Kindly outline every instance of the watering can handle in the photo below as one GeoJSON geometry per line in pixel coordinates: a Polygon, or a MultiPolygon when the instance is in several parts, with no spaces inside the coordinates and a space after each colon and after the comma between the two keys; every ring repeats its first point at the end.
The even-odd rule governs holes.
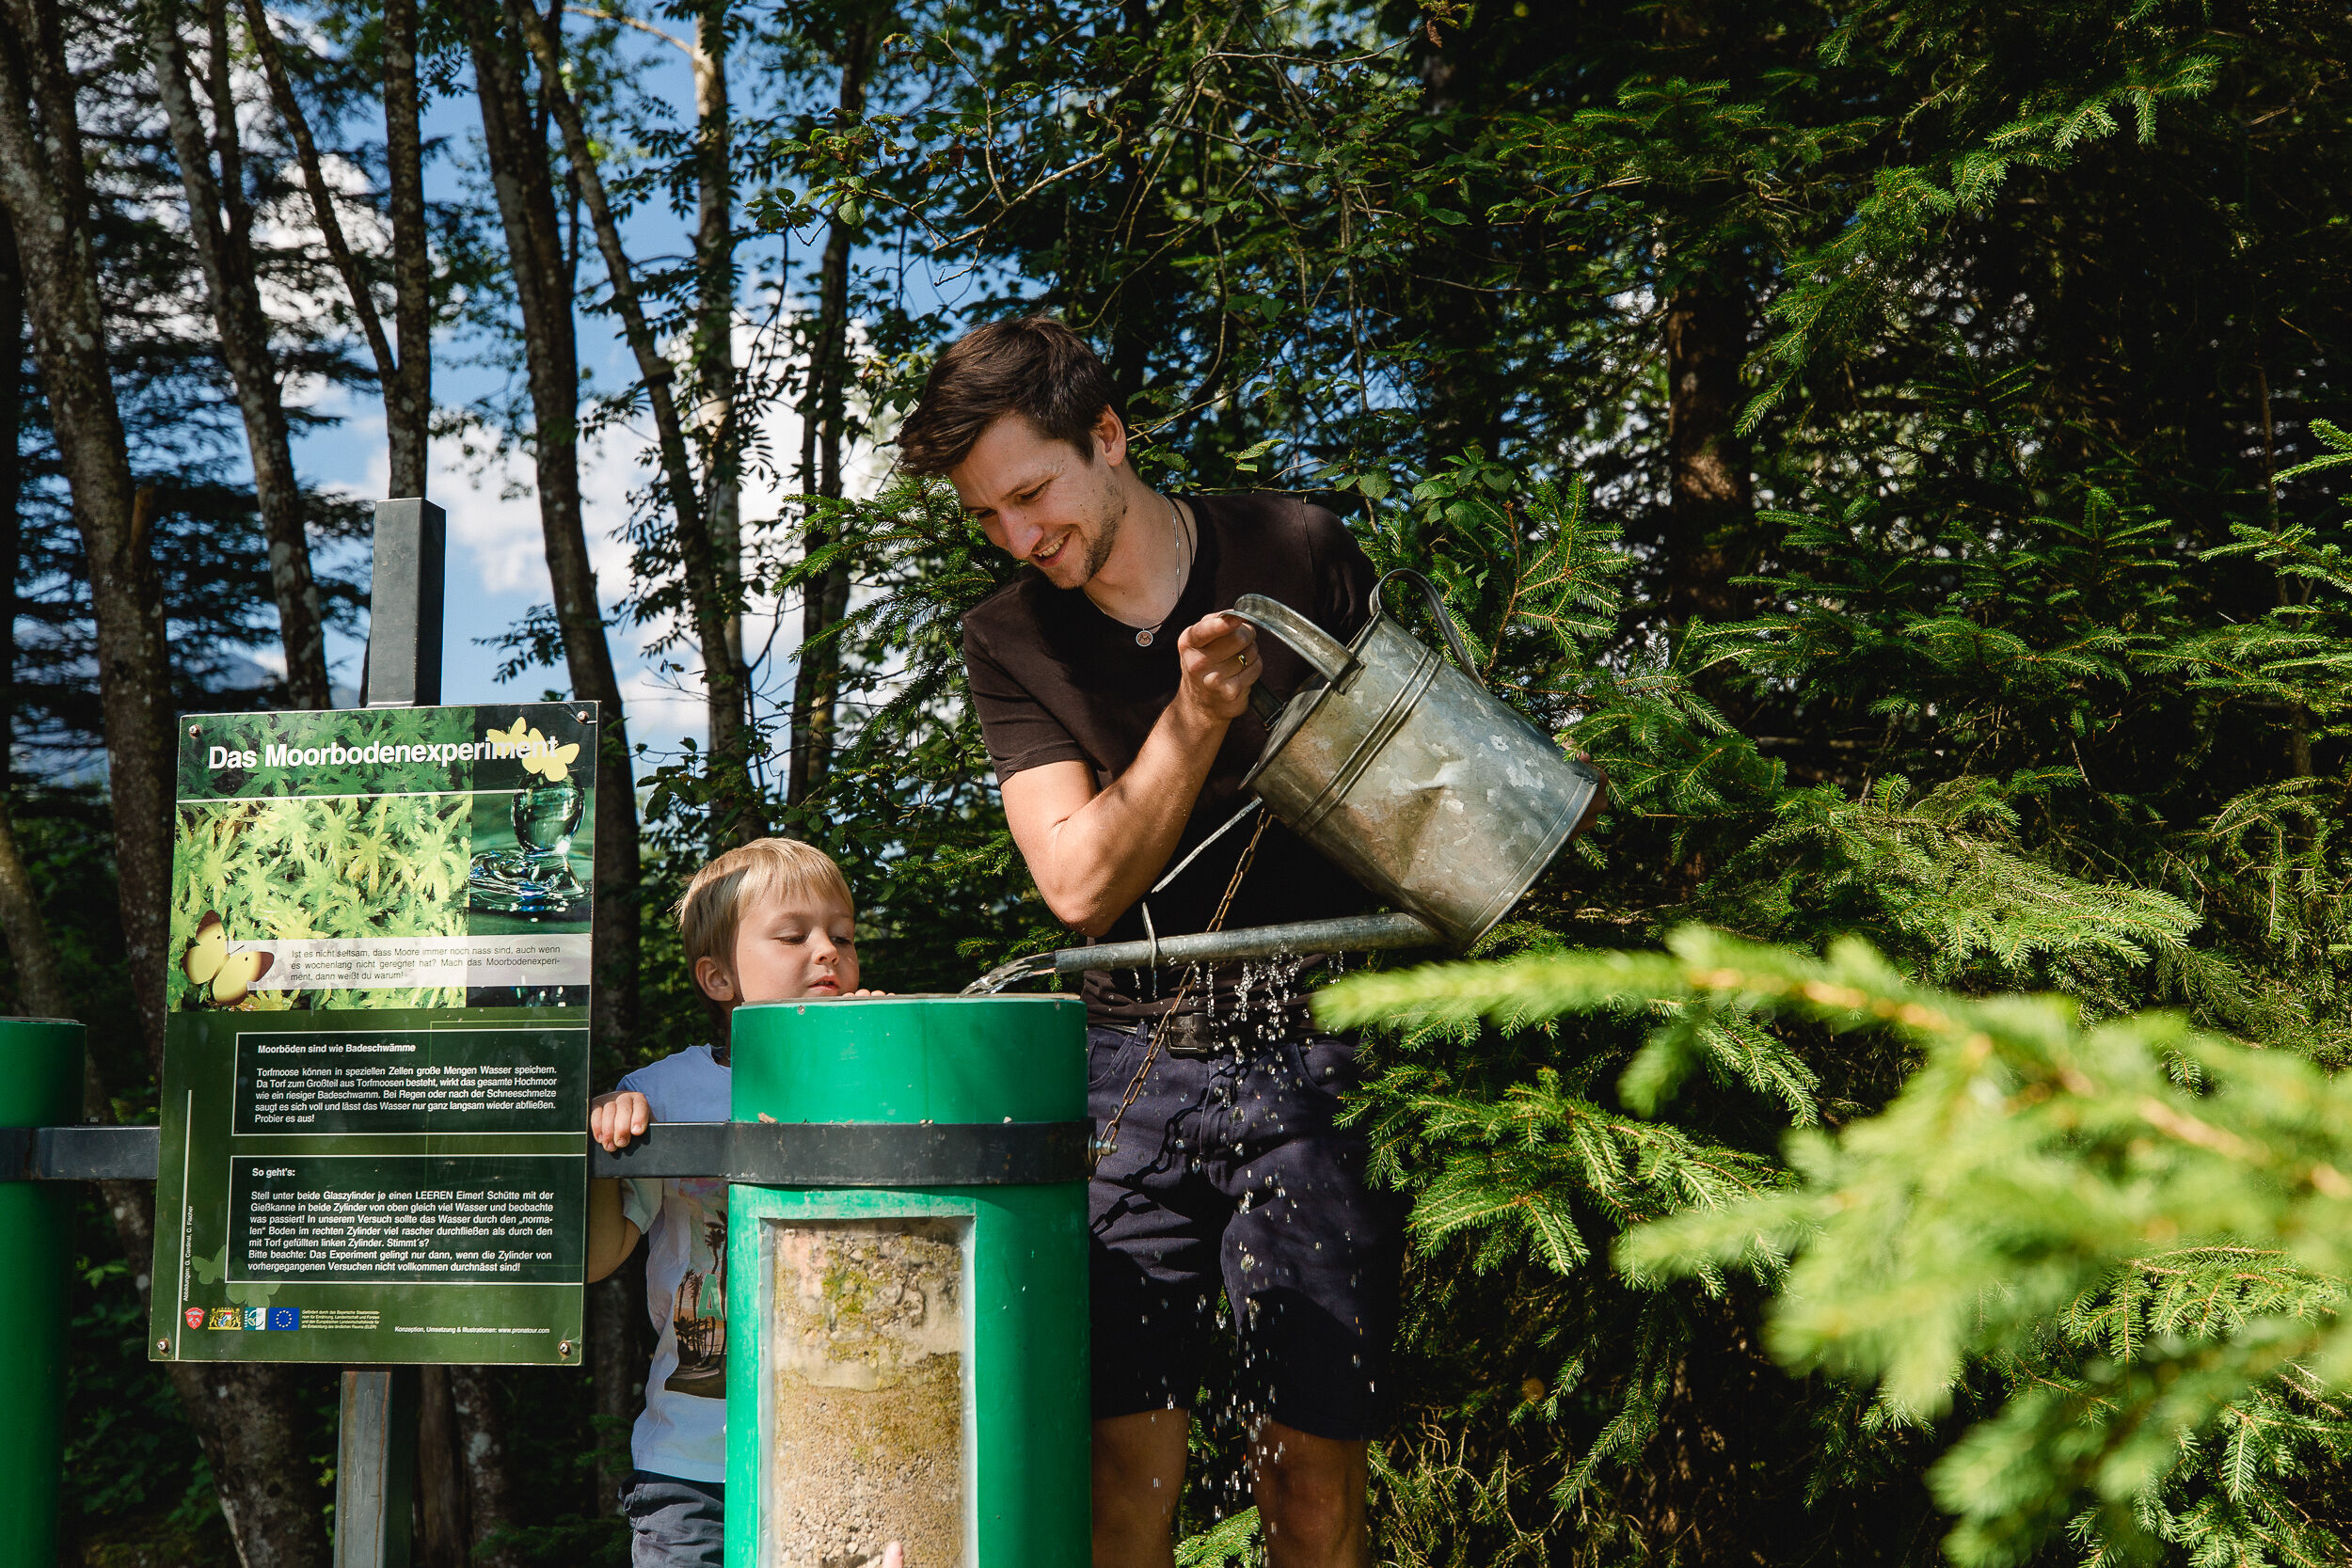
{"type": "Polygon", "coordinates": [[[1433,618],[1456,663],[1463,673],[1483,689],[1485,682],[1469,654],[1456,626],[1437,588],[1420,572],[1407,568],[1395,568],[1381,576],[1371,594],[1371,611],[1375,618],[1385,612],[1383,592],[1390,579],[1401,577],[1410,578],[1422,591],[1433,618]]]}
{"type": "Polygon", "coordinates": [[[1306,662],[1333,686],[1340,686],[1356,669],[1356,662],[1348,649],[1306,617],[1286,605],[1262,594],[1243,594],[1227,613],[1268,632],[1297,653],[1306,662]]]}

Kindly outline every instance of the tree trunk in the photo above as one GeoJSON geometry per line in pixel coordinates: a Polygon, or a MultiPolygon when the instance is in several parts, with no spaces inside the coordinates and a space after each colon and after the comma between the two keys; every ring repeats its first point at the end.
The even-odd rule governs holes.
{"type": "Polygon", "coordinates": [[[1165,4],[1155,12],[1149,0],[1120,0],[1117,8],[1123,59],[1132,62],[1102,112],[1120,133],[1109,166],[1105,212],[1108,221],[1095,244],[1120,257],[1123,267],[1102,269],[1118,279],[1106,297],[1095,303],[1094,329],[1104,338],[1104,363],[1122,406],[1130,406],[1144,388],[1152,352],[1167,343],[1168,322],[1160,302],[1175,295],[1168,269],[1155,244],[1141,237],[1156,187],[1151,147],[1152,132],[1163,112],[1157,67],[1163,48],[1154,38],[1159,22],[1172,12],[1165,4]]]}
{"type": "Polygon", "coordinates": [[[5,940],[15,975],[19,1006],[27,1017],[70,1018],[76,1012],[63,984],[56,953],[13,833],[11,815],[0,800],[0,938],[5,940]]]}
{"type": "MultiPolygon", "coordinates": [[[[848,353],[850,263],[858,230],[836,214],[830,222],[818,272],[818,308],[803,410],[802,483],[807,492],[832,499],[841,497],[848,353]]],[[[849,588],[848,573],[837,566],[803,581],[802,629],[792,702],[787,798],[798,805],[819,784],[829,768],[834,739],[841,664],[839,647],[823,637],[846,616],[849,588]]],[[[841,31],[838,55],[841,71],[837,124],[846,127],[863,118],[869,76],[887,12],[854,6],[841,31]]],[[[814,518],[806,529],[804,549],[811,556],[831,546],[831,536],[814,518]]]]}
{"type": "Polygon", "coordinates": [[[465,1434],[460,1455],[465,1470],[469,1531],[469,1560],[479,1568],[516,1568],[516,1557],[504,1539],[516,1527],[514,1478],[507,1440],[507,1426],[494,1368],[466,1366],[448,1369],[449,1387],[459,1431],[465,1434]]]}
{"type": "Polygon", "coordinates": [[[414,1521],[412,1528],[414,1568],[466,1568],[472,1544],[458,1423],[452,1389],[451,1369],[441,1366],[421,1368],[414,1521]]]}
{"type": "Polygon", "coordinates": [[[1688,285],[1669,297],[1664,325],[1669,400],[1670,500],[1663,535],[1664,602],[1669,619],[1677,626],[1697,614],[1717,622],[1742,614],[1746,598],[1729,581],[1752,567],[1753,484],[1746,444],[1735,430],[1743,392],[1740,371],[1747,350],[1749,314],[1746,294],[1735,286],[1711,283],[1688,285]]]}
{"type": "Polygon", "coordinates": [[[384,95],[398,366],[385,395],[391,496],[422,498],[427,494],[432,402],[432,278],[427,212],[423,191],[420,91],[417,69],[419,22],[415,0],[384,0],[384,95]]]}
{"type": "MultiPolygon", "coordinates": [[[[173,744],[168,657],[159,574],[147,537],[152,512],[135,495],[109,370],[75,105],[56,8],[34,0],[0,0],[0,200],[15,230],[35,350],[84,550],[94,621],[126,962],[150,1061],[160,1071],[165,1020],[173,744]]],[[[310,1446],[301,1431],[292,1370],[173,1364],[168,1371],[217,1480],[220,1502],[246,1568],[323,1568],[328,1555],[310,1446]]],[[[153,1190],[140,1183],[105,1183],[103,1190],[144,1301],[151,1286],[153,1190]]]]}
{"type": "Polygon", "coordinates": [[[190,232],[202,268],[210,308],[245,426],[286,658],[288,702],[296,708],[331,707],[323,624],[280,388],[270,350],[270,331],[253,263],[251,213],[246,197],[228,53],[225,0],[209,0],[214,131],[208,140],[194,97],[174,0],[153,0],[148,18],[151,60],[188,204],[190,232]]]}
{"type": "MultiPolygon", "coordinates": [[[[695,244],[697,299],[694,359],[699,400],[696,417],[707,498],[707,525],[716,587],[726,611],[724,641],[729,663],[743,674],[745,703],[751,699],[741,620],[740,440],[736,410],[735,363],[732,349],[737,279],[733,250],[731,143],[726,63],[728,0],[708,0],[696,16],[696,35],[691,56],[696,87],[698,216],[695,244]]],[[[710,734],[719,734],[723,716],[713,712],[708,720],[710,734]]],[[[717,688],[707,688],[707,703],[720,702],[717,688]]]]}
{"type": "Polygon", "coordinates": [[[127,962],[150,1060],[159,1064],[164,1023],[173,744],[169,669],[159,578],[136,499],[106,356],[106,330],[87,230],[80,143],[55,13],[37,0],[1,0],[9,26],[0,30],[0,48],[12,56],[0,71],[0,195],[16,234],[36,356],[87,561],[108,759],[127,962]],[[39,93],[38,109],[23,96],[28,79],[39,93]],[[37,111],[47,136],[32,134],[37,111]]]}
{"type": "MultiPolygon", "coordinates": [[[[636,1028],[640,846],[626,722],[582,525],[578,460],[578,364],[572,314],[573,284],[542,119],[524,89],[517,53],[495,26],[488,6],[463,9],[493,181],[517,294],[534,420],[532,445],[545,546],[557,617],[575,695],[599,700],[604,716],[596,792],[593,1028],[600,1082],[616,1075],[636,1028]]],[[[511,1522],[505,1444],[486,1370],[452,1369],[450,1385],[469,1505],[469,1549],[475,1553],[511,1522]]]]}
{"type": "MultiPolygon", "coordinates": [[[[1514,399],[1499,372],[1498,342],[1509,331],[1498,318],[1490,278],[1498,262],[1516,259],[1500,255],[1495,229],[1467,183],[1468,223],[1434,230],[1420,248],[1411,274],[1423,280],[1407,297],[1423,343],[1419,365],[1423,389],[1418,401],[1424,432],[1423,461],[1432,467],[1476,448],[1494,455],[1506,438],[1505,418],[1514,399]]],[[[1428,26],[1429,48],[1418,52],[1423,111],[1434,123],[1443,124],[1458,114],[1467,115],[1474,126],[1486,120],[1498,95],[1512,90],[1496,82],[1497,32],[1514,27],[1510,8],[1477,7],[1447,27],[1428,26]]]]}
{"type": "Polygon", "coordinates": [[[595,805],[595,1006],[599,1077],[616,1072],[637,1025],[637,806],[621,700],[580,516],[579,461],[579,356],[571,331],[571,288],[555,205],[555,184],[513,50],[479,6],[463,8],[482,112],[482,132],[522,317],[522,351],[532,391],[532,455],[538,483],[538,517],[572,692],[604,706],[595,805]]]}
{"type": "Polygon", "coordinates": [[[311,210],[375,363],[386,412],[391,497],[423,497],[430,405],[430,275],[421,229],[423,217],[412,6],[404,18],[388,9],[386,27],[388,162],[391,166],[397,315],[403,339],[398,358],[344,232],[306,113],[295,93],[262,0],[243,0],[247,27],[277,107],[295,144],[311,210]]]}
{"type": "Polygon", "coordinates": [[[493,182],[517,293],[534,424],[532,440],[546,556],[573,693],[603,705],[596,829],[594,1001],[598,1079],[616,1077],[636,1025],[640,847],[626,721],[583,529],[578,467],[578,367],[571,309],[573,290],[565,263],[548,155],[510,41],[498,34],[486,7],[464,9],[493,182]]]}
{"type": "Polygon", "coordinates": [[[15,838],[8,802],[13,768],[16,584],[22,569],[22,527],[18,510],[21,487],[20,444],[23,409],[24,290],[11,225],[0,214],[0,331],[6,334],[5,358],[0,363],[0,558],[9,568],[6,584],[0,584],[0,941],[4,941],[15,974],[18,1006],[29,1017],[72,1018],[74,1009],[64,987],[56,953],[15,838]]]}
{"type": "Polygon", "coordinates": [[[10,568],[0,600],[0,933],[15,973],[18,1007],[27,1016],[69,1019],[75,1011],[65,989],[56,949],[15,838],[8,800],[12,777],[16,582],[21,568],[22,531],[17,507],[21,483],[19,451],[22,420],[24,295],[12,232],[5,217],[0,217],[0,329],[6,332],[5,383],[0,383],[0,557],[10,568]]]}
{"type": "Polygon", "coordinates": [[[640,1332],[645,1322],[644,1243],[638,1251],[609,1277],[587,1288],[585,1333],[596,1418],[597,1510],[606,1513],[617,1513],[619,1490],[630,1471],[630,1427],[643,1400],[650,1361],[640,1332]]]}
{"type": "Polygon", "coordinates": [[[0,354],[0,561],[8,567],[5,582],[0,582],[0,791],[5,791],[13,777],[13,743],[15,712],[16,625],[20,605],[18,587],[23,572],[23,527],[20,508],[23,482],[22,439],[24,406],[24,301],[23,278],[12,228],[0,209],[0,333],[5,333],[5,347],[0,354]]]}
{"type": "Polygon", "coordinates": [[[706,776],[715,845],[733,845],[759,835],[763,813],[750,779],[748,679],[729,652],[727,623],[731,609],[721,592],[707,515],[690,462],[684,430],[671,388],[676,372],[663,356],[647,317],[579,105],[564,87],[560,34],[524,0],[505,0],[504,15],[538,62],[544,103],[562,134],[572,181],[585,207],[604,261],[612,300],[637,364],[653,419],[689,612],[703,660],[710,728],[706,776]]]}

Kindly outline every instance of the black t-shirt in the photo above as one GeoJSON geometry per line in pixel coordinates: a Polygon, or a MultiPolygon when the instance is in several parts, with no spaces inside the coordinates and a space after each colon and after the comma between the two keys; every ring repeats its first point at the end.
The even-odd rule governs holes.
{"type": "MultiPolygon", "coordinates": [[[[966,614],[962,623],[970,691],[998,778],[1070,759],[1089,764],[1101,788],[1128,769],[1179,686],[1178,635],[1205,615],[1231,608],[1243,594],[1259,593],[1298,610],[1344,642],[1367,622],[1375,570],[1335,515],[1295,496],[1263,493],[1187,497],[1198,524],[1198,550],[1182,594],[1150,648],[1136,646],[1135,630],[1101,612],[1080,589],[1060,589],[1031,568],[966,614]]],[[[1269,816],[1250,870],[1236,892],[1224,929],[1360,913],[1373,900],[1354,880],[1269,816]]],[[[1254,820],[1234,828],[1149,902],[1153,927],[1162,938],[1205,930],[1251,835],[1254,820]]],[[[1250,712],[1232,723],[1171,858],[1154,872],[1154,881],[1247,803],[1241,784],[1267,739],[1264,725],[1250,712]]],[[[1158,1011],[1174,986],[1125,972],[1088,974],[1089,1010],[1099,1019],[1134,1019],[1158,1011]]],[[[1261,634],[1262,681],[1275,696],[1286,697],[1312,677],[1311,668],[1277,638],[1261,634]]],[[[1103,940],[1136,941],[1145,936],[1141,913],[1131,906],[1103,940]]],[[[1238,976],[1220,970],[1216,989],[1228,990],[1238,976]]]]}

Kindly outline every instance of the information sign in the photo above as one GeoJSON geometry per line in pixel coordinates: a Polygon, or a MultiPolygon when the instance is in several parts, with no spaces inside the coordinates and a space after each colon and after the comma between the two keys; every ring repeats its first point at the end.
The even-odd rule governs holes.
{"type": "Polygon", "coordinates": [[[151,1339],[156,1359],[579,1364],[584,1259],[591,903],[596,709],[591,703],[186,716],[181,722],[151,1339]]]}

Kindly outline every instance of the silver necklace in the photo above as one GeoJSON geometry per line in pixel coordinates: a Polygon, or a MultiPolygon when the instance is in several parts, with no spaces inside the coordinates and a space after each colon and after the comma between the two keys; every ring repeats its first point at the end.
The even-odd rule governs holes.
{"type": "MultiPolygon", "coordinates": [[[[1171,498],[1171,522],[1179,550],[1180,576],[1178,603],[1188,581],[1189,562],[1181,513],[1171,498]]],[[[1139,628],[1136,631],[1135,641],[1138,647],[1149,648],[1175,608],[1172,603],[1169,612],[1151,626],[1139,628]]]]}

